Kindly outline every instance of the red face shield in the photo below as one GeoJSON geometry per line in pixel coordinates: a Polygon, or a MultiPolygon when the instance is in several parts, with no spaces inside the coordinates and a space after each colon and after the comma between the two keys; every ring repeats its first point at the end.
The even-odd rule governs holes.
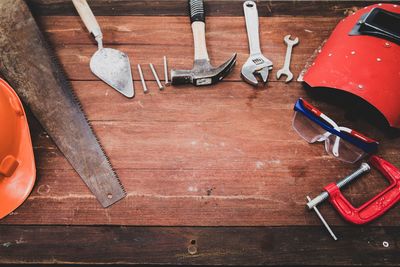
{"type": "Polygon", "coordinates": [[[400,128],[400,5],[390,4],[376,4],[362,9],[342,20],[337,26],[319,53],[314,62],[305,74],[303,80],[312,87],[323,87],[341,90],[354,94],[368,102],[382,113],[392,127],[400,128]]]}

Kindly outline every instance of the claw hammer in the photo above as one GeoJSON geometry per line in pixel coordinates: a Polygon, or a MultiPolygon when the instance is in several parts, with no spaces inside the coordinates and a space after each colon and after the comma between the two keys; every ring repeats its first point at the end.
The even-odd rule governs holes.
{"type": "Polygon", "coordinates": [[[175,69],[171,70],[171,81],[172,85],[186,84],[190,83],[196,86],[212,85],[220,81],[228,75],[232,70],[236,62],[236,52],[224,63],[217,67],[212,66],[209,59],[206,45],[205,32],[205,13],[203,0],[188,0],[189,6],[189,13],[193,35],[194,43],[194,62],[192,70],[177,70],[175,69]]]}

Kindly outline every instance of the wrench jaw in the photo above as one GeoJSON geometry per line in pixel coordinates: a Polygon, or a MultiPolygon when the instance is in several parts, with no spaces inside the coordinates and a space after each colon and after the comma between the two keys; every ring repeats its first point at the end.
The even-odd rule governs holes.
{"type": "Polygon", "coordinates": [[[287,76],[287,77],[285,81],[285,83],[286,83],[290,82],[293,78],[293,74],[290,72],[287,76]]]}
{"type": "Polygon", "coordinates": [[[287,49],[286,52],[284,65],[281,69],[277,71],[277,79],[279,80],[282,75],[284,75],[287,77],[285,81],[286,83],[290,82],[293,78],[293,75],[291,71],[290,70],[290,65],[292,49],[294,46],[298,44],[299,40],[299,38],[297,37],[293,40],[289,39],[291,38],[291,35],[287,35],[284,37],[284,41],[287,45],[287,49]]]}
{"type": "Polygon", "coordinates": [[[291,35],[286,35],[284,38],[285,43],[289,45],[289,44],[293,44],[291,45],[294,46],[298,44],[299,43],[299,39],[297,36],[294,40],[290,39],[291,37],[291,35]]]}
{"type": "Polygon", "coordinates": [[[252,57],[252,56],[248,58],[248,59],[242,67],[241,74],[242,78],[248,83],[254,86],[258,86],[258,81],[257,77],[258,75],[265,85],[267,83],[268,77],[268,72],[273,69],[272,68],[273,66],[272,62],[261,55],[262,56],[252,57]]]}
{"type": "Polygon", "coordinates": [[[252,71],[248,71],[250,70],[244,68],[244,65],[241,72],[241,75],[244,80],[245,81],[251,85],[256,86],[258,85],[258,81],[256,77],[254,75],[252,71]]]}
{"type": "Polygon", "coordinates": [[[288,76],[287,77],[285,81],[286,83],[290,82],[293,78],[293,74],[290,72],[285,72],[285,70],[283,69],[281,69],[277,71],[277,79],[279,80],[282,75],[288,76]]]}
{"type": "Polygon", "coordinates": [[[257,72],[258,75],[260,75],[263,82],[265,85],[267,82],[269,69],[267,68],[263,68],[265,69],[262,69],[258,71],[257,72]]]}
{"type": "Polygon", "coordinates": [[[264,86],[267,82],[268,76],[268,68],[258,69],[250,68],[246,68],[244,65],[241,72],[241,74],[242,78],[248,83],[254,86],[258,86],[259,81],[258,81],[257,77],[261,77],[260,78],[263,82],[264,86]]]}

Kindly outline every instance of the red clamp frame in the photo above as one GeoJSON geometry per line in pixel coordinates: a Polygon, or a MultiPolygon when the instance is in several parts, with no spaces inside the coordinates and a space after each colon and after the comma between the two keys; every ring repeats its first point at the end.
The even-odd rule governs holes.
{"type": "Polygon", "coordinates": [[[381,158],[373,155],[370,159],[370,163],[376,168],[389,180],[390,184],[387,188],[370,200],[358,208],[355,208],[343,195],[335,183],[331,183],[324,188],[329,194],[329,201],[340,214],[348,221],[355,224],[364,224],[370,222],[383,214],[393,206],[400,198],[400,170],[388,162],[381,158]]]}

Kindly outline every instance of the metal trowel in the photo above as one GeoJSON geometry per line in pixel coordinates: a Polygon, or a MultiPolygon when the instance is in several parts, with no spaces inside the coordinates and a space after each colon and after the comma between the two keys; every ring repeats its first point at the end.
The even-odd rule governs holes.
{"type": "Polygon", "coordinates": [[[73,3],[86,27],[95,38],[98,44],[98,50],[93,55],[90,61],[90,68],[93,73],[106,83],[125,96],[131,99],[134,95],[134,89],[133,84],[130,64],[128,56],[124,53],[118,50],[109,48],[103,48],[103,44],[102,40],[103,36],[99,25],[95,17],[86,0],[72,0],[73,3]]]}

